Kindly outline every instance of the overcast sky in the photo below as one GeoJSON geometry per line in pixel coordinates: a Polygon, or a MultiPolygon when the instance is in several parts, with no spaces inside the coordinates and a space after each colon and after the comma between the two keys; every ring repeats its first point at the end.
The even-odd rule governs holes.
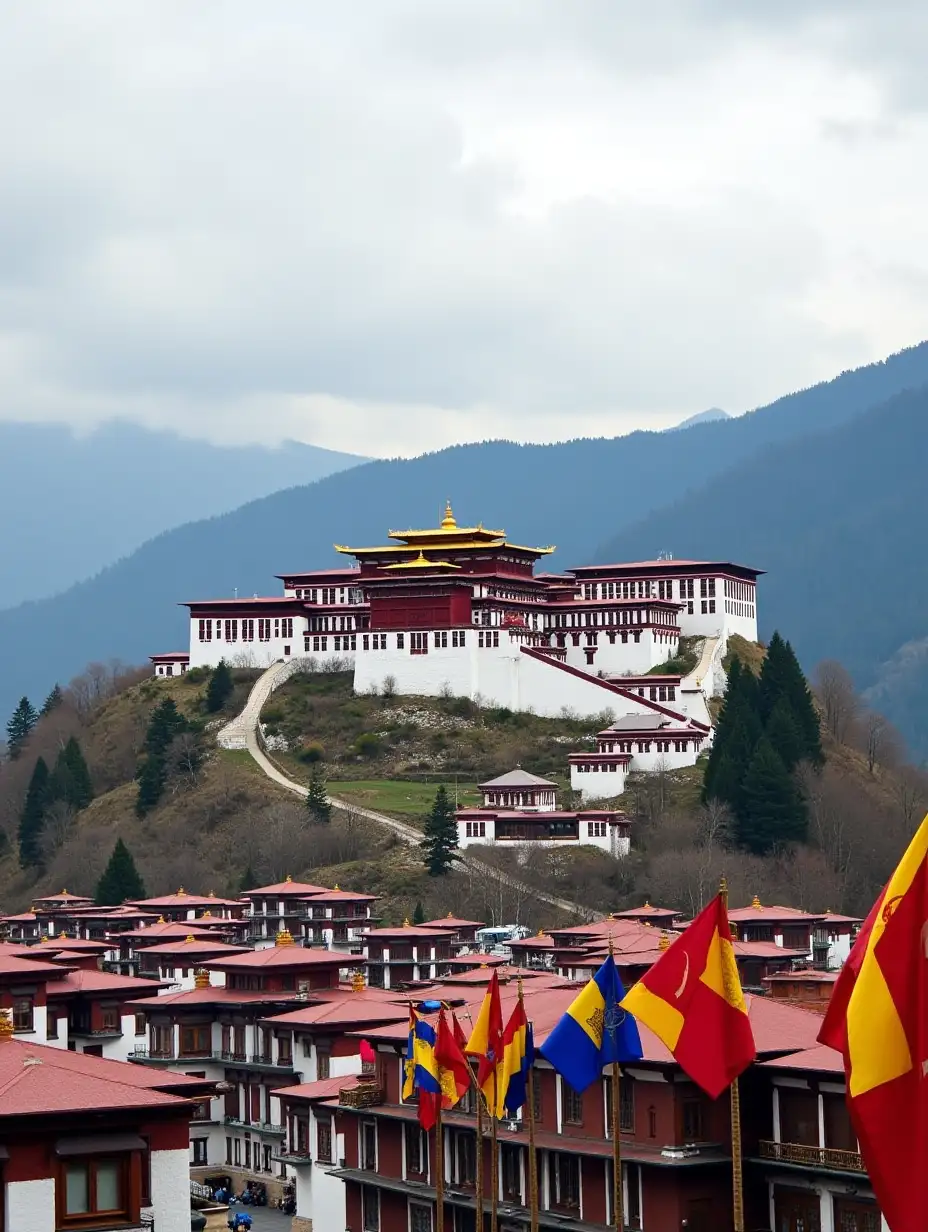
{"type": "Polygon", "coordinates": [[[0,79],[0,417],[91,424],[117,416],[226,441],[296,439],[369,454],[409,453],[489,436],[550,440],[663,426],[715,404],[735,413],[928,336],[928,6],[913,0],[658,0],[259,0],[30,0],[3,6],[0,79]]]}

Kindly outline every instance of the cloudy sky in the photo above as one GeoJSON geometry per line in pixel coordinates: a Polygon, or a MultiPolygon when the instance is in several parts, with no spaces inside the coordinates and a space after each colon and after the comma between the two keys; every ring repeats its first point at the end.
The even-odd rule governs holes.
{"type": "Polygon", "coordinates": [[[923,72],[928,16],[917,0],[661,0],[656,5],[624,0],[170,0],[31,0],[4,6],[0,88],[0,418],[66,421],[83,428],[117,415],[222,441],[297,439],[370,454],[410,453],[492,435],[540,441],[661,426],[716,404],[735,413],[928,336],[928,79],[923,72]]]}

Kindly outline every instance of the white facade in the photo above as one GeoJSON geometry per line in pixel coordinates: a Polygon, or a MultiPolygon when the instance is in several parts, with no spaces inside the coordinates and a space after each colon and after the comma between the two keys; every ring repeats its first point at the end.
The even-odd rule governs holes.
{"type": "Polygon", "coordinates": [[[190,1185],[188,1152],[184,1150],[151,1151],[151,1189],[152,1205],[148,1210],[154,1217],[155,1232],[189,1232],[191,1212],[190,1203],[190,1185]]]}
{"type": "Polygon", "coordinates": [[[596,848],[616,858],[626,857],[630,849],[630,839],[619,824],[581,819],[578,823],[580,836],[575,840],[562,838],[542,838],[528,840],[522,844],[509,838],[497,840],[495,820],[491,817],[458,820],[458,844],[461,849],[481,844],[488,845],[497,844],[501,846],[541,848],[580,845],[596,848]]]}
{"type": "MultiPolygon", "coordinates": [[[[222,659],[231,667],[264,669],[279,661],[294,658],[313,658],[320,666],[337,661],[353,665],[358,634],[351,628],[332,632],[314,633],[309,630],[310,619],[296,611],[293,615],[267,617],[243,615],[232,617],[192,617],[190,621],[190,667],[215,667],[222,659]]],[[[354,614],[342,618],[349,626],[354,624],[354,614]]]]}

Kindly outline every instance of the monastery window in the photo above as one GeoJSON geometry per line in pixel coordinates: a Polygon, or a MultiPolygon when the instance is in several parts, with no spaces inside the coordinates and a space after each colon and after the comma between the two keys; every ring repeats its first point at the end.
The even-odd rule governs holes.
{"type": "Polygon", "coordinates": [[[321,637],[317,636],[313,636],[313,650],[317,652],[321,651],[326,653],[328,646],[328,639],[325,635],[321,637]]]}
{"type": "Polygon", "coordinates": [[[716,601],[713,599],[709,599],[709,613],[715,613],[716,609],[716,601]]]}
{"type": "Polygon", "coordinates": [[[198,634],[200,642],[208,641],[212,641],[212,621],[208,619],[200,619],[198,623],[198,634]]]}
{"type": "Polygon", "coordinates": [[[436,631],[434,634],[434,642],[435,648],[440,649],[447,648],[448,644],[448,637],[446,631],[436,631]]]}
{"type": "Polygon", "coordinates": [[[551,1153],[551,1168],[553,1175],[553,1205],[563,1209],[578,1210],[580,1205],[580,1160],[578,1156],[562,1153],[551,1153]]]}
{"type": "Polygon", "coordinates": [[[13,999],[12,1014],[14,1031],[25,1032],[32,1032],[34,1028],[34,999],[30,996],[18,996],[13,999]]]}
{"type": "Polygon", "coordinates": [[[667,699],[670,701],[674,701],[676,696],[676,691],[675,686],[667,686],[667,699]]]}
{"type": "Polygon", "coordinates": [[[254,619],[242,619],[242,642],[250,642],[254,640],[254,619]]]}
{"type": "Polygon", "coordinates": [[[693,601],[688,601],[687,606],[687,615],[693,615],[694,611],[694,605],[693,601]]]}
{"type": "Polygon", "coordinates": [[[606,837],[606,827],[607,823],[603,821],[588,822],[588,837],[595,838],[602,838],[606,837]]]}
{"type": "Polygon", "coordinates": [[[137,1037],[145,1036],[147,1032],[147,1019],[144,1012],[136,1012],[134,1015],[134,1032],[137,1037]]]}
{"type": "Polygon", "coordinates": [[[237,641],[238,635],[238,621],[234,619],[225,619],[225,642],[233,642],[237,641]]]}
{"type": "Polygon", "coordinates": [[[466,644],[466,630],[457,630],[452,632],[452,647],[464,647],[466,644]]]}
{"type": "Polygon", "coordinates": [[[578,1125],[583,1125],[583,1094],[575,1092],[562,1078],[562,1084],[564,1119],[567,1124],[578,1125]]]}
{"type": "MultiPolygon", "coordinates": [[[[405,646],[405,635],[402,633],[397,633],[397,649],[402,650],[405,646]]],[[[374,642],[374,648],[377,649],[377,638],[375,635],[374,642]]],[[[381,646],[381,648],[385,648],[385,646],[381,646]]]]}
{"type": "Polygon", "coordinates": [[[633,634],[635,644],[639,644],[641,635],[640,631],[635,631],[633,634]]]}
{"type": "Polygon", "coordinates": [[[129,1216],[128,1201],[129,1192],[128,1177],[129,1153],[121,1156],[73,1160],[63,1165],[62,1172],[56,1191],[59,1195],[59,1222],[65,1225],[74,1224],[86,1225],[89,1216],[105,1216],[108,1224],[129,1216]]]}
{"type": "Polygon", "coordinates": [[[362,647],[363,651],[369,651],[370,647],[370,639],[369,635],[362,635],[362,647]]]}
{"type": "Polygon", "coordinates": [[[414,632],[410,634],[410,653],[414,655],[422,655],[427,654],[429,649],[428,642],[428,634],[414,632]]]}

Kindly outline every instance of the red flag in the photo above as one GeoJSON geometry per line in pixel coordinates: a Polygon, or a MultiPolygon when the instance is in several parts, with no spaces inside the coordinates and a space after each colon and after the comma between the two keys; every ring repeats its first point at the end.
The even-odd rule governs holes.
{"type": "Polygon", "coordinates": [[[477,1083],[483,1092],[489,1106],[494,1106],[496,1101],[493,1086],[493,1076],[502,1057],[503,1024],[497,971],[494,969],[478,1018],[466,1047],[466,1052],[470,1056],[479,1058],[477,1077],[477,1083]]]}
{"type": "Polygon", "coordinates": [[[688,1076],[715,1100],[756,1057],[756,1048],[737,969],[726,908],[720,893],[675,941],[624,998],[620,1005],[661,1039],[688,1076]]]}
{"type": "Polygon", "coordinates": [[[453,1108],[467,1092],[471,1084],[471,1072],[469,1064],[442,1010],[439,1017],[434,1055],[438,1066],[439,1081],[442,1089],[442,1107],[446,1109],[453,1108]]]}
{"type": "Polygon", "coordinates": [[[846,1101],[864,1161],[883,1215],[894,1232],[923,1232],[928,1225],[928,1097],[928,1013],[928,821],[926,817],[866,921],[837,982],[819,1037],[821,1042],[843,1053],[847,1078],[846,1101]]]}
{"type": "Polygon", "coordinates": [[[467,1042],[467,1038],[453,1010],[451,1011],[452,1027],[455,1040],[462,1052],[466,1051],[467,1042]]]}

